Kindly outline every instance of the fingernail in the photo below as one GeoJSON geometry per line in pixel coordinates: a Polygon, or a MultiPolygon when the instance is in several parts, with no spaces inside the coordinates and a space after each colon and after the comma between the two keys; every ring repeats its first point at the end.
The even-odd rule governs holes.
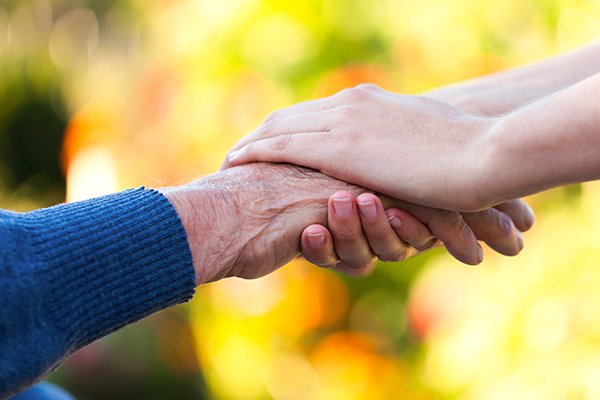
{"type": "Polygon", "coordinates": [[[242,153],[238,150],[234,151],[233,151],[228,154],[227,158],[229,162],[234,162],[241,154],[242,153]]]}
{"type": "Polygon", "coordinates": [[[524,240],[521,233],[518,230],[517,233],[517,242],[519,247],[519,251],[521,251],[524,247],[524,240]]]}
{"type": "Polygon", "coordinates": [[[325,242],[325,238],[323,234],[321,233],[307,233],[307,239],[310,245],[314,247],[319,247],[325,242]]]}
{"type": "Polygon", "coordinates": [[[392,215],[388,217],[389,222],[392,227],[398,229],[402,226],[402,222],[399,217],[393,214],[392,215]]]}
{"type": "Polygon", "coordinates": [[[365,201],[357,201],[359,208],[359,210],[362,216],[368,219],[372,219],[376,217],[377,211],[376,206],[373,200],[367,200],[365,201]]]}
{"type": "Polygon", "coordinates": [[[347,197],[342,197],[340,198],[333,198],[333,204],[334,210],[337,215],[341,217],[346,217],[350,215],[352,211],[352,199],[347,197]]]}

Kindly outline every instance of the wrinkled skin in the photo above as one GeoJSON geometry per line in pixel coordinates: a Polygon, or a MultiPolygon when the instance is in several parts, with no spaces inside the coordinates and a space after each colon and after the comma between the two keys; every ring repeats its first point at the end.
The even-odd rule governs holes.
{"type": "Polygon", "coordinates": [[[211,282],[226,277],[256,278],[269,274],[300,254],[300,235],[306,226],[314,223],[327,224],[327,202],[330,195],[337,190],[345,190],[357,195],[365,189],[326,176],[318,172],[304,168],[286,165],[255,164],[230,169],[201,179],[183,188],[163,191],[174,204],[184,223],[195,264],[200,266],[197,270],[197,283],[211,282]]]}
{"type": "MultiPolygon", "coordinates": [[[[282,164],[252,164],[229,169],[198,180],[185,186],[161,189],[175,207],[182,221],[187,234],[196,272],[196,284],[215,281],[227,277],[258,278],[276,270],[300,254],[300,236],[305,227],[312,224],[327,225],[327,201],[332,193],[343,190],[355,195],[365,192],[363,188],[343,182],[306,168],[282,164]]],[[[453,255],[464,262],[474,264],[481,262],[482,255],[473,228],[481,239],[488,241],[485,236],[516,241],[514,222],[507,215],[492,209],[477,214],[463,215],[457,212],[434,209],[380,196],[385,207],[393,206],[409,212],[427,225],[433,235],[440,240],[453,255]]],[[[419,253],[408,245],[396,253],[396,262],[419,253]]],[[[357,269],[364,269],[369,265],[353,265],[357,269]]],[[[376,261],[373,256],[368,263],[376,261]]]]}

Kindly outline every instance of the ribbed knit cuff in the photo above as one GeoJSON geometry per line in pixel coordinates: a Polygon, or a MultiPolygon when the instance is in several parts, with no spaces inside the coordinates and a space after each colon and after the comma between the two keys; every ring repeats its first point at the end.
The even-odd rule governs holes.
{"type": "Polygon", "coordinates": [[[195,279],[191,255],[183,225],[171,203],[160,192],[140,188],[81,202],[62,205],[29,213],[26,219],[33,249],[37,254],[32,258],[41,263],[41,279],[45,280],[48,290],[47,306],[51,319],[64,334],[68,345],[74,350],[126,325],[164,308],[189,300],[194,293],[195,279]]]}

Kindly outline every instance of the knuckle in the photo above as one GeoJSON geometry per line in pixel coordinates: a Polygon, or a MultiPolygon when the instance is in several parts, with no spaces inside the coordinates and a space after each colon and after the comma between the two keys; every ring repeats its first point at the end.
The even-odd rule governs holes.
{"type": "Polygon", "coordinates": [[[357,241],[359,236],[358,237],[358,233],[351,229],[341,229],[336,232],[335,233],[335,239],[341,242],[346,243],[353,243],[357,241]]]}
{"type": "Polygon", "coordinates": [[[354,87],[361,90],[371,91],[380,90],[380,87],[372,83],[366,82],[368,83],[362,83],[354,87]]]}
{"type": "Polygon", "coordinates": [[[504,236],[510,236],[513,232],[513,225],[512,221],[509,216],[500,212],[496,212],[496,224],[498,232],[499,232],[504,236]]]}
{"type": "Polygon", "coordinates": [[[455,211],[448,211],[444,210],[442,218],[437,232],[432,232],[438,236],[443,234],[445,239],[444,241],[446,244],[453,243],[462,243],[464,244],[469,243],[475,240],[475,235],[472,229],[465,221],[460,213],[455,211]]]}
{"type": "Polygon", "coordinates": [[[291,134],[282,134],[284,135],[275,136],[271,142],[270,145],[272,150],[276,152],[281,152],[285,150],[288,146],[291,140],[291,134]]]}
{"type": "Polygon", "coordinates": [[[356,112],[357,110],[354,106],[346,104],[340,106],[334,111],[336,112],[336,116],[339,122],[344,122],[351,118],[356,116],[356,112]]]}
{"type": "Polygon", "coordinates": [[[442,223],[447,226],[454,223],[455,222],[453,222],[455,218],[454,211],[439,209],[440,210],[436,210],[431,213],[431,220],[437,222],[442,223]]]}
{"type": "Polygon", "coordinates": [[[259,137],[263,137],[267,134],[273,131],[274,124],[273,120],[266,118],[261,124],[261,125],[257,128],[256,133],[259,137]]]}
{"type": "Polygon", "coordinates": [[[344,263],[357,274],[367,274],[374,265],[376,261],[375,257],[367,257],[363,259],[344,261],[344,263]]]}
{"type": "Polygon", "coordinates": [[[283,116],[283,112],[280,108],[280,110],[276,110],[269,113],[263,122],[263,124],[265,123],[269,123],[279,119],[283,116]]]}
{"type": "Polygon", "coordinates": [[[362,221],[363,230],[367,233],[367,236],[370,241],[378,244],[377,248],[395,248],[398,243],[399,243],[398,236],[395,232],[389,230],[389,222],[384,222],[388,224],[387,226],[382,226],[383,222],[373,221],[362,221]]]}
{"type": "Polygon", "coordinates": [[[493,208],[478,212],[474,216],[477,221],[476,226],[479,226],[478,233],[481,236],[488,239],[494,239],[503,238],[509,236],[513,233],[513,226],[512,219],[506,214],[493,208]]]}
{"type": "Polygon", "coordinates": [[[354,89],[352,88],[345,88],[337,93],[336,96],[342,98],[348,98],[352,96],[351,94],[354,89]]]}
{"type": "Polygon", "coordinates": [[[468,230],[468,227],[466,223],[460,213],[453,211],[444,211],[444,218],[447,224],[448,228],[454,231],[459,232],[464,232],[468,230]]]}
{"type": "Polygon", "coordinates": [[[369,95],[363,90],[361,90],[357,88],[349,88],[345,89],[340,92],[340,96],[344,99],[350,102],[359,102],[365,99],[369,95]]]}
{"type": "Polygon", "coordinates": [[[282,110],[276,110],[267,115],[261,124],[258,129],[258,134],[262,136],[266,134],[274,131],[279,124],[280,126],[281,121],[284,117],[282,110]]]}
{"type": "Polygon", "coordinates": [[[384,252],[378,254],[378,258],[382,261],[387,262],[395,262],[402,261],[406,259],[408,254],[408,248],[404,246],[399,246],[398,248],[384,252]]]}
{"type": "Polygon", "coordinates": [[[435,238],[429,238],[429,239],[423,242],[423,243],[416,246],[414,247],[420,252],[422,252],[432,248],[433,247],[439,244],[439,241],[435,238]]]}

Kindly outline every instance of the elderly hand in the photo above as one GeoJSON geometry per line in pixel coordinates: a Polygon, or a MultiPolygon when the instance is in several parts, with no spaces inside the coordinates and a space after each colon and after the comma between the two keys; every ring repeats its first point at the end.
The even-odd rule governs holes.
{"type": "MultiPolygon", "coordinates": [[[[196,270],[196,283],[200,284],[228,277],[257,278],[272,272],[300,254],[301,246],[301,235],[305,227],[316,224],[323,226],[327,222],[328,199],[332,192],[342,192],[355,197],[365,190],[308,169],[287,165],[253,164],[227,170],[201,179],[189,185],[161,190],[175,207],[185,227],[196,270]]],[[[438,237],[459,260],[472,264],[481,262],[481,249],[470,226],[489,225],[488,231],[498,233],[498,225],[489,224],[490,220],[485,212],[476,214],[473,219],[479,222],[468,225],[460,214],[448,211],[432,209],[383,197],[384,204],[396,207],[404,220],[408,212],[425,221],[432,236],[438,237]]],[[[409,245],[399,241],[395,244],[394,261],[416,254],[418,250],[404,249],[409,245]]],[[[369,265],[359,262],[347,264],[345,271],[361,274],[369,265]]],[[[510,233],[501,232],[502,238],[508,237],[517,242],[516,232],[512,227],[510,233]]],[[[416,244],[419,239],[418,235],[408,232],[408,242],[416,244]]],[[[420,246],[422,250],[434,244],[433,240],[420,246]]],[[[353,205],[351,213],[356,212],[353,205]]],[[[334,221],[332,228],[337,229],[334,221]]]]}
{"type": "Polygon", "coordinates": [[[302,103],[274,112],[253,132],[243,139],[233,148],[224,164],[224,168],[255,161],[287,162],[316,169],[342,180],[354,183],[390,196],[431,207],[463,211],[478,211],[493,205],[486,196],[487,190],[494,182],[487,161],[488,133],[494,126],[496,119],[470,115],[449,104],[426,97],[401,95],[388,92],[372,85],[361,85],[356,88],[348,89],[328,98],[302,103]]]}
{"type": "MultiPolygon", "coordinates": [[[[347,192],[338,192],[330,197],[328,213],[328,228],[317,224],[307,227],[303,232],[301,241],[303,257],[315,264],[324,267],[330,267],[354,275],[367,275],[373,270],[377,258],[383,261],[400,261],[417,253],[442,244],[432,233],[433,230],[446,240],[446,246],[451,252],[460,241],[452,241],[452,235],[457,227],[464,231],[467,225],[478,239],[487,243],[491,248],[504,255],[515,256],[523,249],[524,244],[521,232],[529,230],[534,222],[533,212],[523,201],[514,200],[480,212],[459,214],[454,212],[444,212],[446,220],[440,225],[440,210],[420,208],[410,204],[395,203],[404,209],[392,208],[385,210],[378,197],[370,193],[364,193],[356,197],[347,192]],[[406,210],[410,210],[431,225],[431,229],[412,214],[406,210]],[[432,219],[432,212],[436,217],[432,219]]],[[[459,253],[457,259],[469,263],[461,258],[459,253]]]]}
{"type": "Polygon", "coordinates": [[[325,176],[315,171],[288,165],[254,164],[232,169],[208,176],[188,185],[162,190],[176,208],[186,231],[196,270],[196,280],[198,284],[214,281],[227,277],[258,278],[279,268],[300,254],[300,237],[304,228],[311,224],[325,224],[327,216],[327,201],[332,192],[343,190],[356,194],[365,189],[325,176]]]}

